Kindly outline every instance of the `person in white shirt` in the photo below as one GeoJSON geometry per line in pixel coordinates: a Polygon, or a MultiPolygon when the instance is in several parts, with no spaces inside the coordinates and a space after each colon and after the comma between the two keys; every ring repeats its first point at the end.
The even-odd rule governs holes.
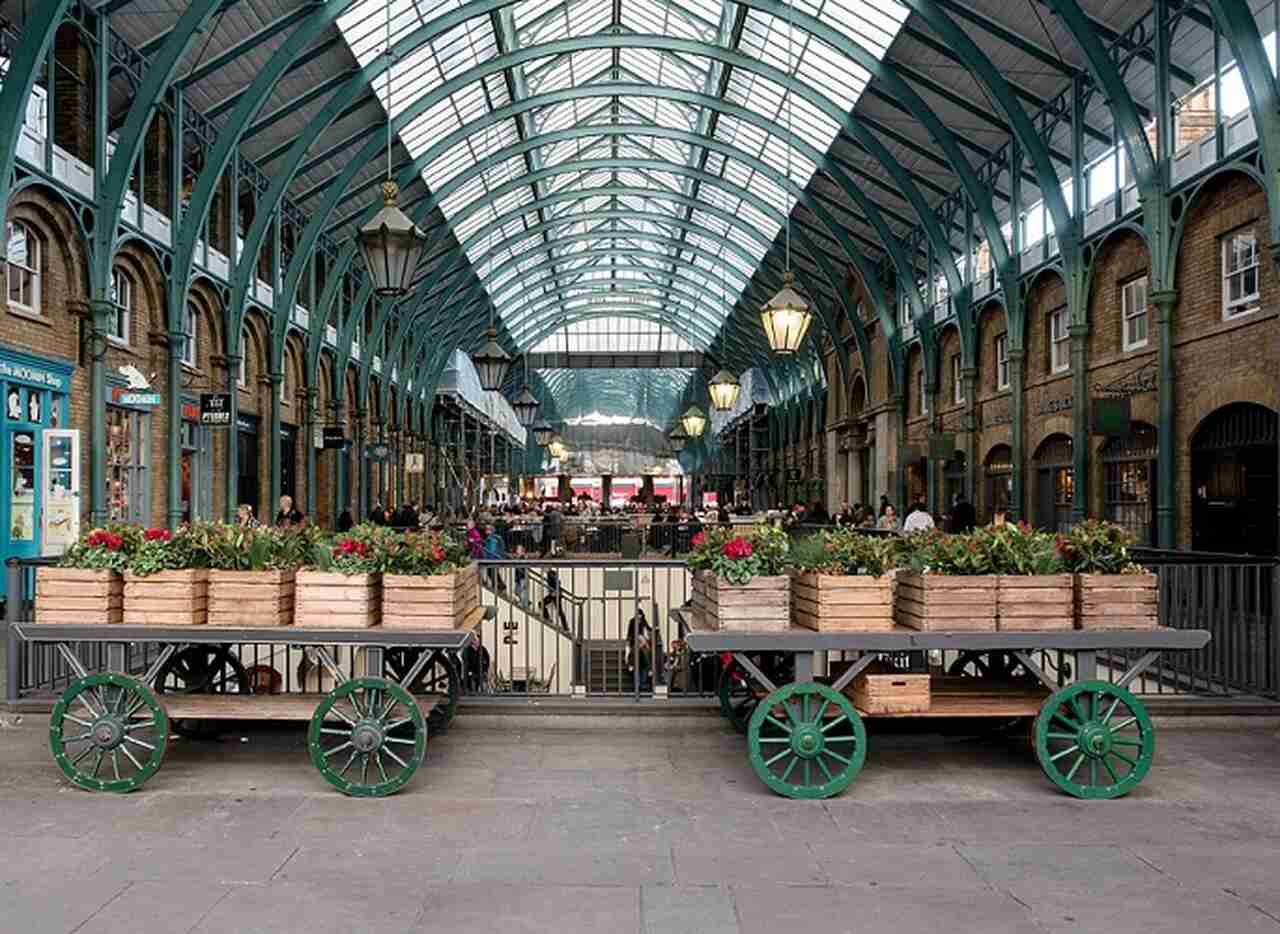
{"type": "Polygon", "coordinates": [[[934,520],[927,510],[922,507],[917,507],[908,515],[903,524],[903,532],[907,534],[923,531],[932,530],[935,526],[934,520]]]}

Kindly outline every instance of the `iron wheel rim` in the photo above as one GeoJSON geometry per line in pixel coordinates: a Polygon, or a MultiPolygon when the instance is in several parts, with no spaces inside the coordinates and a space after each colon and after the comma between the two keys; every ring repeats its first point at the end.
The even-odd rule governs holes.
{"type": "Polygon", "coordinates": [[[1070,685],[1053,694],[1044,704],[1035,722],[1035,744],[1038,760],[1047,777],[1062,791],[1080,799],[1093,800],[1118,798],[1131,792],[1149,773],[1155,750],[1154,728],[1142,702],[1125,688],[1102,681],[1085,681],[1070,685]]]}
{"type": "Polygon", "coordinates": [[[847,788],[860,771],[865,761],[867,742],[862,718],[846,697],[820,682],[805,682],[786,685],[770,694],[758,704],[751,717],[748,732],[749,759],[758,776],[775,793],[794,799],[820,799],[834,796],[847,788]]]}
{"type": "Polygon", "coordinates": [[[426,756],[427,724],[414,698],[396,683],[382,678],[359,678],[347,681],[326,695],[314,711],[308,730],[308,747],[313,763],[327,781],[344,794],[357,797],[381,797],[395,793],[410,780],[426,756]]]}
{"type": "Polygon", "coordinates": [[[169,724],[167,714],[155,694],[137,679],[114,673],[101,673],[74,680],[59,698],[51,714],[49,736],[51,752],[61,771],[74,785],[88,790],[121,793],[131,792],[142,786],[160,768],[167,743],[169,724]],[[110,777],[101,777],[106,768],[110,777]]]}

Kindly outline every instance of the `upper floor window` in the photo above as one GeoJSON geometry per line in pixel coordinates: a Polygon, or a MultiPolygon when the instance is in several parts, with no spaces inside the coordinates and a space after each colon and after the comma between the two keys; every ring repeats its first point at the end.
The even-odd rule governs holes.
{"type": "Polygon", "coordinates": [[[135,295],[134,283],[129,274],[119,267],[114,267],[112,273],[112,296],[113,312],[109,323],[108,338],[117,343],[128,344],[129,338],[130,319],[134,307],[135,295]]]}
{"type": "Polygon", "coordinates": [[[916,386],[917,390],[917,413],[921,415],[929,415],[929,403],[926,385],[926,376],[923,368],[917,372],[916,386]]]}
{"type": "Polygon", "coordinates": [[[1235,232],[1223,238],[1223,300],[1224,318],[1230,318],[1256,310],[1259,297],[1259,263],[1256,236],[1252,230],[1235,232]]]}
{"type": "Polygon", "coordinates": [[[1143,276],[1124,284],[1121,289],[1122,307],[1123,348],[1126,352],[1146,347],[1148,340],[1147,288],[1149,277],[1143,276]]]}
{"type": "Polygon", "coordinates": [[[289,405],[287,381],[287,378],[283,374],[281,380],[279,387],[279,400],[281,405],[287,406],[289,405]]]}
{"type": "Polygon", "coordinates": [[[198,324],[198,313],[193,304],[187,303],[185,311],[183,332],[185,336],[182,353],[182,364],[195,369],[197,358],[198,324]]]}
{"type": "Polygon", "coordinates": [[[965,401],[961,355],[958,352],[951,355],[951,373],[953,392],[953,403],[960,404],[965,401]]]}
{"type": "Polygon", "coordinates": [[[1004,390],[1009,388],[1009,346],[1007,333],[999,335],[996,339],[997,385],[997,389],[1004,390]]]}
{"type": "Polygon", "coordinates": [[[238,374],[237,378],[239,388],[248,388],[247,369],[248,336],[246,332],[242,330],[240,344],[240,353],[238,367],[238,374]]]}
{"type": "Polygon", "coordinates": [[[21,222],[10,222],[7,231],[7,264],[8,300],[10,307],[35,314],[40,313],[41,286],[41,243],[33,230],[21,222]]]}
{"type": "Polygon", "coordinates": [[[1051,312],[1049,316],[1050,357],[1050,371],[1055,374],[1068,370],[1070,366],[1070,348],[1066,309],[1062,308],[1051,312]]]}

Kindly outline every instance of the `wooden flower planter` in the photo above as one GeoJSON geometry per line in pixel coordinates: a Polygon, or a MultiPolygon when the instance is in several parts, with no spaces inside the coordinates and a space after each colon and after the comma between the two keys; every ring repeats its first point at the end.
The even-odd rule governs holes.
{"type": "Polygon", "coordinates": [[[209,586],[208,625],[232,627],[276,627],[292,625],[294,608],[296,570],[246,571],[212,570],[209,574],[209,586]]]}
{"type": "Polygon", "coordinates": [[[1096,574],[1080,574],[1075,576],[1075,623],[1077,628],[1088,630],[1140,630],[1157,628],[1159,624],[1158,579],[1154,573],[1108,575],[1096,574]]]}
{"type": "Polygon", "coordinates": [[[896,580],[895,617],[899,625],[922,631],[993,631],[997,626],[998,575],[964,576],[922,575],[911,572],[900,572],[896,580]]]}
{"type": "Polygon", "coordinates": [[[693,576],[692,590],[693,604],[703,628],[718,630],[748,632],[769,632],[786,631],[790,626],[790,591],[791,579],[789,575],[756,577],[745,585],[729,585],[717,576],[697,571],[693,576]]]}
{"type": "Polygon", "coordinates": [[[1052,575],[998,575],[997,580],[997,629],[1001,631],[1050,631],[1069,630],[1074,627],[1074,574],[1056,574],[1052,575]]]}
{"type": "Polygon", "coordinates": [[[294,618],[296,626],[308,628],[368,628],[378,625],[381,604],[380,574],[345,574],[312,570],[301,570],[296,574],[294,618]]]}
{"type": "Polygon", "coordinates": [[[894,628],[893,597],[893,582],[891,576],[834,575],[812,572],[794,573],[791,582],[791,620],[794,625],[818,631],[840,632],[887,631],[894,628]]]}
{"type": "Polygon", "coordinates": [[[53,567],[39,567],[36,576],[35,623],[83,623],[88,622],[117,624],[123,621],[123,579],[120,574],[109,570],[89,570],[53,567]]]}
{"type": "Polygon", "coordinates": [[[124,576],[123,622],[127,625],[151,625],[172,626],[203,625],[207,622],[209,570],[205,569],[186,569],[159,572],[142,577],[127,571],[124,576]]]}
{"type": "Polygon", "coordinates": [[[473,564],[466,568],[446,574],[434,575],[384,575],[382,582],[382,624],[384,628],[420,630],[452,630],[471,626],[480,608],[480,588],[478,566],[473,564]]]}

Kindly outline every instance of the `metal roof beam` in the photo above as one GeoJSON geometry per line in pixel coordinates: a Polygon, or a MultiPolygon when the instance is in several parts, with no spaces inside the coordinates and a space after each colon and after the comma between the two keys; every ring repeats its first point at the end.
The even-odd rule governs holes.
{"type": "MultiPolygon", "coordinates": [[[[176,19],[173,25],[142,43],[137,50],[144,58],[150,58],[160,49],[176,27],[176,19]]],[[[240,0],[223,0],[213,15],[218,15],[235,6],[240,0]]]]}
{"type": "Polygon", "coordinates": [[[275,36],[299,23],[309,12],[307,6],[303,5],[275,20],[201,64],[175,83],[180,87],[185,88],[213,74],[242,55],[255,49],[275,36]]]}
{"type": "Polygon", "coordinates": [[[243,134],[242,141],[247,142],[263,131],[304,108],[326,94],[337,89],[357,74],[358,70],[346,70],[313,86],[303,93],[255,122],[243,134]]]}
{"type": "MultiPolygon", "coordinates": [[[[340,35],[334,34],[300,55],[285,69],[281,76],[281,81],[325,54],[338,47],[345,47],[345,43],[340,35]]],[[[241,90],[224,98],[205,110],[205,117],[215,120],[234,109],[246,91],[241,90]]]]}

